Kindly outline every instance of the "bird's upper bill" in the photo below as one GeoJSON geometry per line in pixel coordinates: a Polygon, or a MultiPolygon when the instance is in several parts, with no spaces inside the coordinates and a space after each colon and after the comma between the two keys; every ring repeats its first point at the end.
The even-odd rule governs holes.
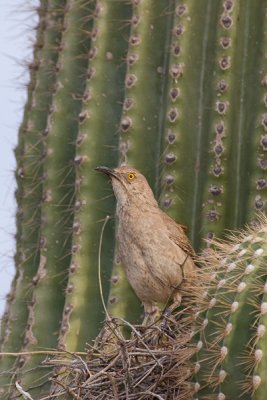
{"type": "Polygon", "coordinates": [[[95,170],[103,173],[109,176],[113,176],[116,177],[116,174],[114,170],[110,168],[103,166],[97,166],[95,169],[95,170]]]}

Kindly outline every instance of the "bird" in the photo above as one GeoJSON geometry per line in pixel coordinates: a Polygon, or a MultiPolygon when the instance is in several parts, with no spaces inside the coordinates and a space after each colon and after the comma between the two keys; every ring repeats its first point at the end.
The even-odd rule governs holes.
{"type": "Polygon", "coordinates": [[[185,286],[190,287],[190,282],[195,278],[196,266],[194,260],[194,251],[186,235],[186,226],[177,223],[164,212],[160,208],[144,175],[134,168],[125,165],[114,168],[110,168],[103,166],[99,166],[94,169],[110,177],[114,193],[117,201],[116,214],[118,220],[117,229],[117,237],[119,258],[125,270],[127,279],[138,297],[143,304],[146,322],[159,312],[158,303],[168,304],[169,299],[173,301],[173,309],[180,306],[185,286]]]}

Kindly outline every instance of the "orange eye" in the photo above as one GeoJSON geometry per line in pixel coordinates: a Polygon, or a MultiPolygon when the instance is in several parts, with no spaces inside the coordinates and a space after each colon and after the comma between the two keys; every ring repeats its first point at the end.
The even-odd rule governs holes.
{"type": "Polygon", "coordinates": [[[131,172],[129,173],[128,174],[128,178],[129,180],[133,180],[135,178],[135,174],[131,172]]]}

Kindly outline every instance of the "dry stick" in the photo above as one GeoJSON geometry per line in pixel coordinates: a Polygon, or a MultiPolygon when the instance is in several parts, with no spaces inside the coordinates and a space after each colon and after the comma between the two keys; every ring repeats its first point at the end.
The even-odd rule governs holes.
{"type": "Polygon", "coordinates": [[[74,393],[72,389],[67,386],[66,386],[60,381],[55,380],[55,382],[65,390],[65,393],[72,395],[74,399],[78,400],[82,400],[82,398],[78,395],[74,393]]]}
{"type": "Polygon", "coordinates": [[[115,380],[113,376],[109,373],[107,373],[107,375],[110,381],[112,386],[112,390],[114,397],[115,400],[119,400],[118,391],[117,389],[115,380]]]}
{"type": "Polygon", "coordinates": [[[164,400],[164,398],[159,395],[154,393],[150,391],[148,391],[144,393],[147,394],[151,395],[156,398],[160,400],[164,400]]]}
{"type": "Polygon", "coordinates": [[[129,374],[129,360],[126,346],[125,345],[125,341],[120,343],[120,349],[121,359],[125,377],[123,384],[124,384],[126,395],[126,399],[128,399],[129,393],[129,389],[131,386],[131,378],[129,374]]]}
{"type": "Polygon", "coordinates": [[[102,375],[109,369],[114,365],[119,358],[119,355],[117,355],[112,361],[111,363],[110,363],[103,369],[94,375],[90,377],[86,380],[82,386],[84,387],[84,386],[92,381],[98,377],[102,375]]]}
{"type": "Polygon", "coordinates": [[[147,350],[148,352],[151,356],[161,368],[163,368],[161,364],[158,361],[154,355],[151,351],[150,349],[146,344],[142,338],[142,337],[138,331],[136,330],[134,326],[127,321],[121,318],[117,318],[120,320],[125,324],[129,326],[136,334],[147,350]]]}
{"type": "Polygon", "coordinates": [[[23,399],[33,400],[33,399],[29,393],[23,390],[22,386],[16,381],[15,384],[16,388],[21,395],[22,395],[23,399]]]}
{"type": "MultiPolygon", "coordinates": [[[[30,352],[0,352],[0,356],[12,356],[14,357],[26,355],[66,355],[66,351],[34,351],[30,352]]],[[[73,353],[69,353],[69,354],[74,355],[85,355],[86,357],[87,353],[85,352],[77,352],[73,353]]]]}
{"type": "Polygon", "coordinates": [[[60,398],[60,396],[64,395],[66,393],[65,390],[64,391],[53,394],[48,394],[50,395],[41,398],[38,400],[51,400],[53,398],[60,398]]]}
{"type": "Polygon", "coordinates": [[[137,387],[146,377],[150,375],[152,371],[156,368],[157,364],[155,364],[139,379],[134,385],[134,387],[137,387]]]}
{"type": "MultiPolygon", "coordinates": [[[[105,312],[107,321],[111,322],[113,320],[112,319],[108,313],[104,300],[102,284],[101,277],[101,255],[103,236],[104,230],[107,223],[111,216],[107,215],[103,224],[101,231],[99,244],[98,259],[98,276],[99,286],[102,304],[105,312]]],[[[122,337],[116,329],[112,329],[113,333],[116,335],[119,340],[122,340],[122,337]]]]}
{"type": "Polygon", "coordinates": [[[79,386],[79,389],[86,389],[88,391],[90,389],[101,388],[101,393],[102,393],[104,389],[103,390],[104,385],[108,386],[109,389],[110,382],[108,377],[106,375],[103,379],[103,377],[99,377],[99,379],[95,382],[91,383],[88,387],[79,386]]]}
{"type": "Polygon", "coordinates": [[[106,316],[108,320],[112,320],[111,319],[108,313],[104,300],[102,284],[101,279],[101,253],[103,237],[104,230],[107,223],[111,216],[107,215],[104,222],[101,230],[99,246],[98,257],[98,277],[100,293],[102,303],[106,316]]]}
{"type": "MultiPolygon", "coordinates": [[[[91,378],[91,373],[88,367],[88,366],[84,360],[79,356],[77,356],[77,357],[85,368],[86,370],[86,371],[91,378]]],[[[75,356],[77,354],[76,352],[75,356]]]]}

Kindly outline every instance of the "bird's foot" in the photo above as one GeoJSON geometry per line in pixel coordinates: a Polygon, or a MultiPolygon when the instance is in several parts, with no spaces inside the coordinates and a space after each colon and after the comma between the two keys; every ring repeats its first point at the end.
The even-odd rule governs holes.
{"type": "Polygon", "coordinates": [[[170,308],[166,308],[168,309],[165,309],[162,315],[162,319],[160,325],[160,329],[162,333],[168,336],[173,337],[175,336],[172,331],[173,331],[173,328],[176,324],[175,318],[171,316],[172,311],[170,308]]]}
{"type": "Polygon", "coordinates": [[[181,295],[179,294],[177,294],[174,302],[170,306],[165,308],[162,314],[162,321],[160,327],[162,330],[171,336],[171,326],[176,325],[177,323],[176,319],[172,314],[176,308],[177,309],[180,306],[181,302],[181,295]]]}
{"type": "Polygon", "coordinates": [[[145,311],[145,315],[142,324],[142,326],[146,326],[146,327],[154,324],[160,317],[161,313],[159,308],[155,306],[153,306],[149,311],[145,311]]]}

